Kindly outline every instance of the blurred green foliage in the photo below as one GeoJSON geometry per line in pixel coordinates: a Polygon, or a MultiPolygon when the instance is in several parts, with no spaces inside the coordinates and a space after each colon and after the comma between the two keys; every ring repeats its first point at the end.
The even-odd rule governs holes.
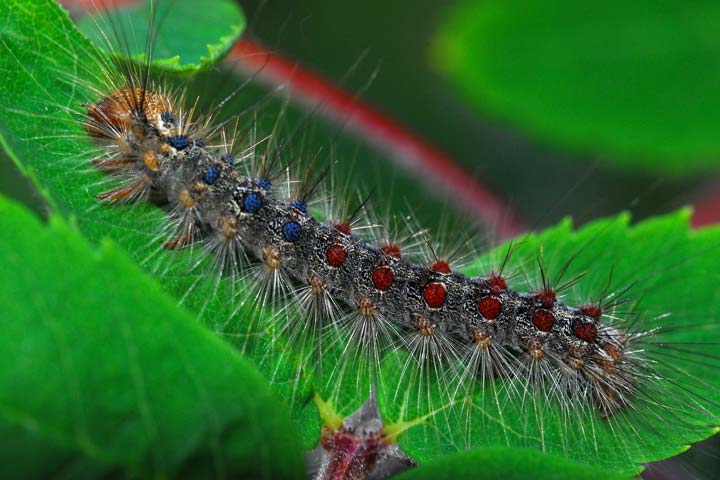
{"type": "Polygon", "coordinates": [[[0,368],[0,477],[5,478],[99,478],[115,474],[149,478],[173,477],[182,478],[234,477],[255,478],[302,478],[302,457],[297,435],[279,401],[274,398],[267,383],[249,362],[180,308],[123,251],[109,241],[96,250],[89,246],[77,230],[55,215],[45,227],[31,214],[0,196],[0,279],[0,302],[3,306],[0,351],[7,360],[0,368]]]}
{"type": "Polygon", "coordinates": [[[599,2],[515,0],[463,1],[452,10],[433,46],[433,58],[438,67],[449,74],[465,95],[483,111],[506,121],[550,144],[603,155],[604,160],[624,167],[687,174],[698,171],[717,170],[720,163],[720,136],[716,133],[720,120],[720,37],[717,33],[720,22],[720,4],[712,0],[703,1],[609,0],[599,2]]]}

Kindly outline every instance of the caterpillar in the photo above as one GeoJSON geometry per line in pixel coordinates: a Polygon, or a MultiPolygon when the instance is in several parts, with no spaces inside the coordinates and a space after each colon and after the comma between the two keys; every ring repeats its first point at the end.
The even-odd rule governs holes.
{"type": "Polygon", "coordinates": [[[87,130],[94,136],[109,141],[118,152],[97,165],[123,176],[124,186],[99,194],[98,198],[111,204],[145,199],[158,194],[175,214],[178,234],[163,245],[169,249],[184,248],[203,237],[220,246],[219,256],[233,259],[233,265],[242,268],[238,260],[250,255],[271,271],[281,271],[299,285],[308,284],[313,303],[329,309],[324,296],[330,296],[346,310],[355,309],[367,323],[392,322],[394,328],[416,332],[424,338],[447,337],[488,351],[491,358],[503,350],[538,361],[549,358],[559,374],[565,369],[580,375],[579,391],[587,389],[604,416],[625,407],[635,393],[643,358],[634,352],[633,341],[649,333],[627,333],[600,321],[610,305],[590,304],[577,308],[558,302],[557,289],[547,281],[538,292],[522,293],[511,290],[500,271],[476,278],[453,272],[448,262],[440,259],[430,265],[418,265],[403,259],[400,246],[392,244],[378,245],[367,243],[352,233],[352,227],[341,219],[320,222],[308,212],[308,195],[285,200],[274,196],[269,175],[262,166],[253,176],[243,176],[234,167],[234,155],[211,152],[205,147],[208,135],[193,128],[192,120],[167,98],[144,87],[115,91],[88,108],[87,130]]]}
{"type": "MultiPolygon", "coordinates": [[[[717,424],[715,401],[697,392],[708,385],[684,364],[676,367],[674,353],[692,360],[696,354],[662,340],[664,315],[642,319],[643,311],[631,310],[632,281],[595,293],[595,299],[575,304],[563,299],[571,289],[580,289],[583,277],[569,275],[578,247],[572,246],[551,275],[543,257],[539,266],[527,266],[540,281],[526,289],[515,288],[517,281],[508,271],[519,242],[495,252],[496,264],[471,276],[421,236],[422,253],[416,256],[402,238],[417,238],[418,227],[409,221],[407,234],[396,233],[388,226],[382,234],[370,235],[359,218],[369,207],[365,195],[354,207],[318,209],[328,169],[306,161],[304,174],[292,175],[295,163],[276,130],[265,136],[251,117],[248,127],[237,127],[246,118],[217,121],[212,115],[202,116],[182,92],[153,77],[149,50],[142,66],[120,57],[98,57],[102,81],[92,85],[76,84],[88,96],[75,119],[99,147],[93,151],[93,166],[114,186],[96,194],[97,208],[119,211],[152,203],[165,214],[164,225],[152,227],[152,236],[163,233],[162,248],[182,256],[182,249],[198,252],[232,294],[224,299],[233,315],[227,322],[244,323],[243,333],[272,359],[278,356],[290,363],[290,375],[275,364],[275,378],[290,378],[298,384],[320,378],[316,389],[339,405],[346,390],[355,388],[366,396],[376,388],[380,407],[404,425],[385,437],[393,442],[410,428],[425,429],[433,436],[462,438],[450,448],[478,447],[477,430],[503,438],[516,437],[550,451],[562,451],[571,442],[584,442],[587,455],[602,459],[612,447],[599,441],[613,435],[627,442],[628,457],[641,458],[642,441],[658,441],[665,433],[654,434],[655,424],[684,435],[701,423],[717,424]],[[273,310],[272,319],[242,313],[273,310]],[[664,392],[685,392],[679,399],[663,399],[664,392]],[[418,423],[405,417],[410,402],[418,423]],[[464,422],[467,432],[446,431],[464,422]]],[[[208,295],[223,295],[224,290],[211,289],[208,295]]]]}

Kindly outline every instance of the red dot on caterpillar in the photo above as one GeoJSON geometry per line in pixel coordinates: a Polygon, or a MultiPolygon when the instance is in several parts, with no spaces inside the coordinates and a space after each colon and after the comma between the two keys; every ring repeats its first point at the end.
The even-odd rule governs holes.
{"type": "Polygon", "coordinates": [[[599,320],[602,315],[602,309],[600,305],[594,304],[587,304],[580,307],[580,311],[584,314],[597,320],[599,320]]]}
{"type": "Polygon", "coordinates": [[[532,318],[532,322],[538,330],[545,332],[549,332],[554,324],[555,320],[553,315],[551,311],[545,310],[538,310],[533,314],[532,318]]]}
{"type": "Polygon", "coordinates": [[[347,223],[337,223],[333,225],[333,226],[335,230],[345,235],[349,236],[351,233],[351,226],[347,223]]]}
{"type": "Polygon", "coordinates": [[[423,297],[428,306],[432,308],[440,308],[445,302],[447,295],[446,286],[442,283],[438,282],[434,282],[428,284],[423,290],[423,297]]]}
{"type": "Polygon", "coordinates": [[[487,296],[482,298],[478,304],[478,309],[481,314],[485,319],[490,320],[494,320],[500,315],[502,307],[502,303],[498,298],[491,296],[487,296]]]}
{"type": "Polygon", "coordinates": [[[543,308],[547,309],[551,309],[555,305],[557,298],[555,290],[549,288],[545,288],[538,293],[537,293],[536,297],[538,301],[539,301],[543,308]]]}
{"type": "Polygon", "coordinates": [[[578,321],[574,327],[574,333],[576,337],[586,342],[590,343],[594,342],[597,337],[597,328],[594,324],[589,322],[585,323],[585,322],[578,321]]]}
{"type": "Polygon", "coordinates": [[[490,289],[490,293],[494,295],[499,295],[507,289],[507,284],[504,278],[500,275],[494,272],[490,276],[487,281],[487,283],[490,289]]]}
{"type": "Polygon", "coordinates": [[[346,252],[343,246],[338,244],[334,244],[327,248],[326,253],[326,259],[329,265],[336,268],[343,264],[345,260],[346,256],[346,252]]]}
{"type": "Polygon", "coordinates": [[[377,290],[384,291],[388,290],[392,284],[395,278],[395,274],[392,268],[387,266],[383,266],[374,270],[372,276],[372,280],[374,285],[377,290]]]}
{"type": "Polygon", "coordinates": [[[437,261],[431,265],[431,270],[437,273],[446,274],[450,274],[451,270],[450,266],[447,261],[439,260],[437,261]]]}
{"type": "Polygon", "coordinates": [[[381,248],[384,253],[388,256],[399,259],[401,258],[401,251],[399,246],[394,244],[390,244],[382,247],[381,248]]]}

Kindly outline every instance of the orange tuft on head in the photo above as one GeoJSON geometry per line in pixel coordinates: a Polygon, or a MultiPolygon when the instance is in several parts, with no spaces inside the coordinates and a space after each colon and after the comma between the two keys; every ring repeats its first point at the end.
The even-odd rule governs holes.
{"type": "Polygon", "coordinates": [[[133,112],[142,106],[144,114],[151,122],[164,112],[172,110],[169,100],[165,97],[150,91],[139,88],[132,89],[124,88],[108,95],[98,102],[87,106],[88,112],[88,118],[84,125],[91,136],[100,138],[108,137],[109,132],[123,132],[131,129],[133,112]]]}

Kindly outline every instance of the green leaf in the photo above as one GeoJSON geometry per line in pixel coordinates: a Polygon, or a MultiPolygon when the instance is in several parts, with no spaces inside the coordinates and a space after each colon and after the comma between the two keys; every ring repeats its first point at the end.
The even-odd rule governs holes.
{"type": "MultiPolygon", "coordinates": [[[[201,5],[195,0],[176,0],[172,2],[153,2],[157,9],[155,20],[158,31],[153,33],[157,36],[154,48],[153,65],[159,70],[177,74],[190,74],[210,69],[227,54],[239,37],[245,26],[245,18],[236,1],[227,0],[204,0],[201,5]]],[[[101,32],[99,25],[113,44],[113,49],[126,53],[112,36],[113,28],[120,32],[131,32],[128,39],[130,53],[137,58],[143,59],[152,10],[150,1],[136,5],[114,9],[109,13],[91,15],[83,18],[78,25],[79,29],[101,48],[107,47],[107,43],[101,32]]]]}
{"type": "MultiPolygon", "coordinates": [[[[274,399],[266,382],[238,353],[182,311],[123,252],[106,240],[98,251],[88,246],[77,231],[55,216],[46,227],[26,211],[0,197],[0,229],[5,232],[0,240],[0,304],[4,305],[0,350],[7,360],[0,367],[0,424],[3,429],[14,428],[24,430],[33,449],[19,460],[3,462],[4,478],[37,476],[48,467],[38,459],[61,455],[68,477],[84,474],[91,465],[94,472],[120,470],[145,476],[221,477],[245,476],[270,478],[302,476],[301,451],[285,410],[274,399]]],[[[5,451],[23,437],[4,435],[0,451],[5,451]]]]}
{"type": "Polygon", "coordinates": [[[432,460],[392,478],[399,480],[419,480],[423,479],[444,480],[526,480],[530,477],[534,480],[556,480],[569,479],[606,480],[630,477],[609,473],[556,456],[541,453],[535,450],[517,448],[491,447],[462,452],[432,460]]]}
{"type": "MultiPolygon", "coordinates": [[[[398,440],[403,449],[420,463],[464,449],[494,446],[532,447],[586,464],[593,464],[629,475],[638,473],[644,463],[680,454],[692,443],[718,433],[720,372],[711,352],[720,338],[717,274],[720,269],[720,227],[691,231],[688,224],[689,211],[680,211],[674,214],[655,218],[630,227],[629,215],[600,220],[575,231],[569,220],[538,234],[529,234],[514,241],[515,250],[505,269],[511,287],[529,293],[542,286],[537,259],[542,258],[547,278],[554,280],[572,257],[573,261],[562,279],[569,280],[584,275],[577,287],[563,292],[562,302],[578,306],[600,297],[603,291],[619,293],[628,286],[631,302],[606,315],[604,322],[617,315],[638,330],[663,329],[648,342],[635,344],[647,354],[647,367],[666,379],[645,384],[633,400],[633,406],[607,419],[601,419],[593,402],[564,403],[539,397],[541,390],[516,379],[496,381],[482,389],[476,378],[471,399],[465,399],[465,392],[473,377],[466,377],[456,396],[447,393],[456,391],[456,366],[462,371],[466,361],[441,367],[438,373],[428,366],[421,375],[416,361],[402,349],[388,353],[383,360],[382,377],[377,393],[382,415],[391,432],[404,431],[398,440]]],[[[329,386],[322,393],[344,417],[362,404],[365,388],[354,388],[354,376],[341,387],[329,386]]],[[[500,267],[510,245],[504,245],[478,258],[466,272],[471,275],[484,274],[500,267]]],[[[326,368],[344,362],[340,353],[327,351],[326,368]]],[[[351,372],[360,367],[351,361],[344,367],[351,372]]]]}
{"type": "MultiPolygon", "coordinates": [[[[403,432],[398,441],[405,452],[422,463],[468,448],[495,446],[531,447],[579,462],[633,476],[642,470],[641,464],[677,455],[687,449],[689,444],[704,439],[718,432],[720,377],[716,362],[720,330],[718,296],[714,281],[720,278],[720,228],[690,230],[688,210],[673,214],[656,218],[631,226],[628,214],[596,221],[576,231],[569,220],[537,234],[529,234],[513,241],[515,250],[505,268],[510,287],[526,292],[536,291],[542,284],[537,261],[541,257],[546,275],[553,283],[571,258],[563,282],[582,276],[577,287],[562,292],[562,302],[578,306],[601,297],[602,291],[618,294],[630,286],[627,298],[632,301],[606,313],[605,322],[618,317],[638,331],[662,328],[648,342],[636,341],[636,348],[643,350],[650,373],[663,379],[646,383],[633,399],[633,406],[603,420],[592,399],[572,403],[542,398],[542,390],[522,379],[487,382],[484,390],[476,377],[470,399],[464,397],[474,377],[466,376],[456,396],[447,392],[456,392],[458,373],[469,364],[467,358],[435,370],[430,364],[420,371],[417,361],[401,348],[386,353],[377,395],[381,413],[390,433],[403,432]]],[[[362,405],[367,387],[356,386],[353,372],[362,370],[362,360],[343,357],[342,353],[329,349],[323,353],[325,371],[340,368],[352,373],[342,384],[320,388],[322,398],[327,400],[342,418],[362,405]]],[[[508,248],[508,243],[480,257],[465,272],[471,275],[485,274],[501,266],[508,248]]],[[[340,342],[340,351],[348,344],[340,342]]]]}
{"type": "Polygon", "coordinates": [[[720,4],[714,1],[628,1],[579,2],[575,1],[541,2],[530,0],[463,2],[452,10],[433,46],[432,59],[482,111],[495,115],[545,141],[582,152],[603,154],[603,159],[628,168],[685,173],[719,167],[720,143],[716,127],[720,122],[720,65],[717,61],[720,44],[717,27],[720,22],[720,4]]]}

